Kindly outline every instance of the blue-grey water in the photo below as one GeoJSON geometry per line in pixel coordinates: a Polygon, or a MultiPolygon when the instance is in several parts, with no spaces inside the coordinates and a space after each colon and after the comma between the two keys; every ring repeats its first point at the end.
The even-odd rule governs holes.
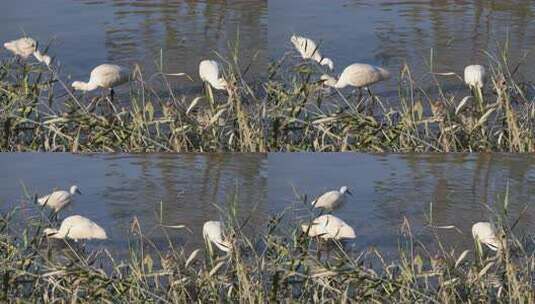
{"type": "MultiPolygon", "coordinates": [[[[533,20],[535,9],[535,2],[529,0],[499,1],[448,1],[348,0],[270,0],[268,8],[269,14],[268,48],[271,57],[277,59],[287,52],[296,57],[288,38],[295,33],[312,38],[319,42],[322,55],[333,59],[335,66],[335,73],[341,73],[344,67],[356,61],[384,66],[393,71],[395,77],[386,83],[380,85],[378,90],[382,93],[395,93],[399,78],[399,72],[405,63],[410,65],[412,76],[418,84],[427,89],[434,83],[432,76],[429,72],[454,72],[462,76],[464,67],[469,64],[480,64],[487,65],[491,60],[486,51],[494,55],[498,55],[498,45],[508,41],[510,45],[507,55],[511,61],[509,66],[512,72],[521,61],[520,69],[514,75],[519,80],[535,80],[533,75],[534,57],[527,55],[533,52],[535,37],[535,24],[533,20]]],[[[451,88],[459,87],[461,83],[453,77],[437,77],[451,88]]]]}
{"type": "Polygon", "coordinates": [[[188,73],[196,82],[190,82],[186,78],[168,77],[177,93],[187,91],[200,86],[197,69],[200,59],[218,59],[216,52],[225,57],[230,55],[228,43],[237,41],[238,32],[243,69],[252,62],[252,68],[246,76],[252,76],[265,70],[266,59],[267,19],[267,2],[263,0],[229,0],[225,1],[207,0],[184,1],[178,0],[161,1],[105,0],[55,0],[51,1],[31,0],[18,1],[12,0],[2,0],[0,4],[0,38],[2,42],[20,37],[25,33],[39,40],[41,46],[50,45],[50,52],[62,66],[62,75],[67,79],[86,79],[94,66],[108,61],[126,66],[140,64],[145,72],[145,81],[161,68],[164,73],[188,73]]]}
{"type": "Polygon", "coordinates": [[[446,245],[461,248],[472,246],[470,228],[473,223],[492,219],[490,210],[500,210],[508,188],[509,198],[509,220],[511,224],[519,215],[523,207],[529,206],[513,232],[519,235],[534,233],[535,225],[535,156],[524,154],[379,154],[332,153],[215,154],[66,154],[16,153],[0,155],[0,211],[5,212],[16,205],[21,208],[19,214],[23,220],[29,219],[39,211],[24,194],[24,187],[31,194],[46,194],[55,188],[64,189],[76,183],[83,193],[59,217],[79,214],[93,219],[108,231],[110,239],[102,242],[88,242],[118,252],[125,252],[133,221],[137,219],[141,226],[143,234],[161,249],[167,248],[168,240],[176,247],[184,246],[189,251],[203,246],[201,228],[205,220],[225,220],[224,209],[228,208],[233,195],[237,195],[239,220],[250,218],[242,231],[252,239],[264,233],[271,215],[287,212],[281,231],[288,234],[299,224],[309,220],[314,213],[308,205],[303,205],[301,197],[306,194],[309,202],[320,193],[347,185],[353,194],[343,207],[333,212],[357,230],[357,239],[347,244],[351,250],[362,250],[374,245],[386,253],[396,253],[400,228],[404,218],[410,222],[415,236],[429,247],[433,247],[432,232],[436,231],[446,245]],[[434,230],[428,227],[431,203],[432,207],[432,224],[436,226],[456,226],[462,233],[452,230],[434,230]],[[188,229],[161,228],[163,226],[185,225],[188,229]]]}

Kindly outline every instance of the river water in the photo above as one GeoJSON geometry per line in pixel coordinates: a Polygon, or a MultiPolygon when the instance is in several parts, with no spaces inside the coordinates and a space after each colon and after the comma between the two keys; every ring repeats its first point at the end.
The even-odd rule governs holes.
{"type": "MultiPolygon", "coordinates": [[[[384,66],[394,72],[393,79],[379,86],[380,94],[396,94],[400,69],[406,62],[411,68],[413,78],[425,89],[429,89],[433,81],[429,72],[454,72],[462,76],[465,65],[472,64],[480,64],[487,65],[491,61],[485,50],[494,55],[498,53],[498,45],[508,40],[511,46],[508,53],[511,63],[511,71],[515,68],[519,61],[535,47],[535,24],[533,20],[535,9],[535,2],[528,0],[498,1],[445,1],[343,0],[324,1],[320,0],[269,0],[269,14],[268,46],[270,55],[275,59],[292,50],[289,40],[290,36],[295,33],[312,38],[319,42],[322,55],[331,58],[335,64],[335,73],[341,73],[344,67],[355,62],[361,62],[384,66]]],[[[535,80],[533,70],[535,60],[533,56],[528,56],[515,75],[518,80],[535,80]]],[[[461,82],[451,77],[438,77],[451,89],[462,89],[461,82]]],[[[292,56],[298,56],[293,51],[292,56]]]]}
{"type": "Polygon", "coordinates": [[[91,69],[98,64],[109,62],[130,66],[136,63],[140,64],[145,72],[146,80],[162,67],[163,73],[175,73],[184,72],[190,75],[195,82],[169,77],[175,89],[181,92],[188,92],[201,87],[198,77],[198,64],[201,59],[218,59],[216,52],[227,58],[230,53],[228,43],[236,41],[239,33],[240,49],[243,67],[253,63],[248,76],[264,72],[266,63],[267,5],[266,0],[230,0],[226,1],[208,0],[189,1],[175,0],[158,1],[108,0],[57,0],[51,1],[29,0],[20,1],[6,0],[0,2],[0,40],[5,41],[20,37],[25,33],[39,40],[42,46],[51,42],[50,52],[62,65],[62,71],[65,78],[87,80],[91,69]]]}
{"type": "Polygon", "coordinates": [[[60,217],[77,214],[91,218],[107,230],[110,240],[90,243],[123,253],[127,250],[128,239],[132,237],[130,229],[136,218],[140,224],[144,235],[162,249],[167,248],[168,240],[176,247],[184,246],[189,251],[203,246],[201,231],[204,220],[225,220],[230,201],[237,201],[239,220],[249,219],[243,229],[245,234],[261,243],[259,236],[266,229],[269,217],[286,211],[283,231],[290,232],[297,224],[307,221],[316,213],[307,205],[303,205],[301,197],[306,194],[309,202],[320,193],[347,185],[353,194],[343,207],[333,212],[357,230],[357,240],[348,243],[349,249],[359,251],[375,245],[387,254],[396,252],[400,228],[404,218],[410,222],[415,236],[425,244],[433,247],[432,232],[436,231],[446,245],[461,248],[472,246],[470,226],[477,221],[488,221],[491,217],[491,210],[500,210],[508,188],[509,196],[509,219],[512,224],[524,206],[528,206],[514,232],[520,235],[533,232],[535,225],[535,160],[532,155],[490,154],[370,154],[336,153],[213,154],[98,154],[92,155],[62,154],[33,154],[17,153],[0,155],[0,207],[1,212],[19,206],[22,220],[28,220],[39,211],[24,194],[24,186],[30,194],[47,194],[54,188],[65,189],[76,183],[82,192],[60,217]],[[427,225],[432,203],[432,224],[436,226],[456,226],[462,233],[452,230],[433,230],[427,225]],[[185,225],[187,229],[166,228],[161,226],[185,225]]]}

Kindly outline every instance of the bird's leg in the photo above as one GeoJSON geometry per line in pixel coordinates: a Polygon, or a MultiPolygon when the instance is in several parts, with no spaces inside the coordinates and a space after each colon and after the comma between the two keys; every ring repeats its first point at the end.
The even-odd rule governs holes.
{"type": "Polygon", "coordinates": [[[114,98],[115,93],[113,88],[111,88],[110,91],[110,99],[113,104],[114,98]]]}

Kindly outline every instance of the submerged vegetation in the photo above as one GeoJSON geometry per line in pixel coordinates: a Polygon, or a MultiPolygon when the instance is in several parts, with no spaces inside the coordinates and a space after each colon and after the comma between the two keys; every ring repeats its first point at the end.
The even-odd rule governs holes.
{"type": "Polygon", "coordinates": [[[488,151],[535,152],[535,102],[530,83],[516,83],[515,74],[521,63],[510,63],[506,44],[497,55],[488,54],[488,82],[481,94],[471,94],[468,88],[451,94],[442,87],[440,75],[430,72],[434,84],[430,93],[414,80],[409,66],[404,66],[391,81],[398,81],[398,92],[393,96],[350,94],[349,90],[328,90],[319,79],[324,72],[317,64],[300,62],[295,64],[286,56],[269,67],[267,75],[251,81],[246,73],[251,63],[240,59],[237,46],[225,62],[224,77],[228,85],[225,93],[216,92],[207,87],[199,96],[181,95],[171,88],[169,75],[158,73],[146,79],[138,68],[128,90],[113,104],[104,96],[91,97],[72,92],[69,83],[64,82],[55,63],[47,67],[10,57],[0,60],[0,150],[5,151],[222,151],[266,152],[271,151],[488,151]]]}
{"type": "MultiPolygon", "coordinates": [[[[253,303],[276,302],[309,303],[313,302],[378,303],[535,303],[535,264],[534,239],[516,237],[512,232],[518,220],[509,222],[503,215],[507,213],[507,199],[501,216],[496,216],[503,248],[496,253],[479,246],[455,250],[440,241],[436,233],[434,244],[423,244],[413,236],[409,222],[402,219],[398,251],[394,258],[385,256],[372,246],[359,252],[344,250],[344,244],[339,242],[318,244],[316,239],[310,239],[295,224],[285,225],[286,214],[282,213],[273,217],[254,239],[247,238],[248,227],[238,215],[236,203],[231,202],[226,221],[226,234],[232,244],[232,251],[227,254],[210,247],[187,250],[167,239],[167,249],[161,249],[143,235],[138,222],[133,220],[128,252],[121,257],[113,256],[106,247],[106,241],[94,244],[91,248],[60,240],[55,245],[43,237],[43,228],[51,225],[48,218],[39,213],[16,224],[20,208],[0,216],[0,301],[55,302],[73,302],[136,303],[145,301],[163,303],[219,303],[234,302],[253,303]]],[[[430,215],[428,228],[435,232],[432,220],[430,215]]],[[[162,224],[162,230],[171,228],[162,224]]]]}

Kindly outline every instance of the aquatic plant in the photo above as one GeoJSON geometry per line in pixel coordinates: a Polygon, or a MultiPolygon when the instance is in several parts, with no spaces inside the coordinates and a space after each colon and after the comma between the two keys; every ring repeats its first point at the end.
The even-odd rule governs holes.
{"type": "Polygon", "coordinates": [[[278,151],[419,151],[471,151],[535,152],[535,104],[530,83],[518,83],[515,76],[516,69],[507,56],[507,43],[503,46],[504,51],[495,55],[488,53],[488,82],[492,87],[483,90],[481,96],[471,96],[468,88],[464,91],[447,92],[435,72],[429,72],[435,84],[432,92],[426,92],[414,79],[409,66],[404,66],[395,78],[399,84],[396,96],[381,97],[377,95],[366,96],[342,93],[336,90],[327,91],[321,80],[322,70],[315,62],[292,63],[286,56],[271,64],[265,77],[257,77],[253,81],[248,75],[249,67],[255,59],[240,59],[238,43],[232,45],[230,58],[220,58],[226,83],[226,92],[213,92],[209,86],[197,96],[177,93],[170,85],[170,76],[160,72],[146,79],[139,67],[128,91],[119,96],[120,102],[112,103],[104,96],[90,97],[74,93],[62,79],[57,62],[49,66],[9,58],[0,60],[0,151],[84,151],[93,152],[114,151],[143,152],[160,151],[240,151],[255,152],[278,151]]]}
{"type": "MultiPolygon", "coordinates": [[[[171,303],[198,302],[206,303],[235,302],[257,303],[270,302],[308,303],[313,302],[429,303],[535,303],[535,239],[529,237],[517,238],[512,232],[518,220],[507,221],[507,198],[503,205],[504,212],[496,213],[498,226],[503,239],[504,248],[496,253],[476,246],[459,252],[442,243],[437,236],[434,244],[423,244],[414,237],[408,219],[402,219],[398,251],[395,257],[387,257],[375,248],[364,249],[360,252],[344,250],[344,244],[336,241],[323,248],[313,239],[308,238],[298,225],[283,223],[288,215],[283,212],[272,217],[254,238],[248,238],[247,219],[238,213],[237,203],[233,198],[227,211],[226,230],[233,249],[228,255],[219,255],[219,251],[204,250],[200,248],[188,251],[167,239],[167,249],[162,249],[144,235],[137,220],[132,221],[129,252],[122,257],[113,256],[105,247],[105,243],[85,248],[64,241],[60,251],[43,236],[43,228],[52,225],[44,215],[33,216],[18,225],[15,219],[20,209],[15,209],[0,215],[0,301],[55,302],[148,302],[171,303]]],[[[180,229],[184,226],[168,226],[161,224],[161,229],[180,229]]],[[[434,229],[430,210],[429,229],[434,229]]],[[[29,202],[37,198],[27,195],[29,202]]],[[[310,206],[304,197],[303,206],[310,206]]]]}

